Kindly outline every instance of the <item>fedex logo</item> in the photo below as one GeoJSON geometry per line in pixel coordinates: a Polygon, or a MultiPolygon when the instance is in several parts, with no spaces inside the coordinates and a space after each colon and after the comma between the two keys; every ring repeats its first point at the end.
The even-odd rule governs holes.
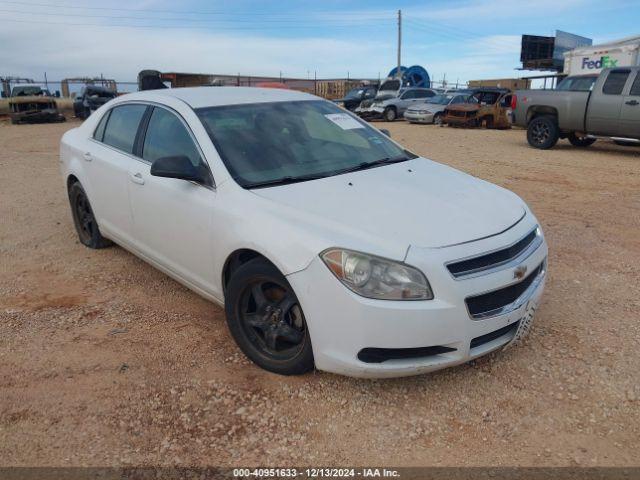
{"type": "Polygon", "coordinates": [[[582,58],[582,69],[596,69],[616,67],[618,62],[618,59],[613,59],[608,56],[603,56],[596,60],[592,60],[588,57],[582,58]]]}

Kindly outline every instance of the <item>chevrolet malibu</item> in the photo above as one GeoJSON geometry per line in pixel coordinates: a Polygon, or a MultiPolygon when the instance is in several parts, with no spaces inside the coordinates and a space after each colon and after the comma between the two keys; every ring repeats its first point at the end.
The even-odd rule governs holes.
{"type": "Polygon", "coordinates": [[[259,367],[281,374],[301,374],[314,368],[359,377],[386,377],[418,374],[460,364],[517,341],[528,332],[545,284],[547,247],[536,218],[521,199],[509,191],[414,154],[353,115],[327,101],[299,92],[274,89],[219,87],[148,91],[121,96],[101,107],[79,127],[66,132],[61,141],[61,168],[79,241],[91,249],[117,243],[207,299],[224,306],[229,330],[241,350],[259,367]]]}

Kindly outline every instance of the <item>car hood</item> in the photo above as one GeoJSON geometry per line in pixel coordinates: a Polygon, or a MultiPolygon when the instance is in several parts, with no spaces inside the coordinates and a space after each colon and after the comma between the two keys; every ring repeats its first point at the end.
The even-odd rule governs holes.
{"type": "Polygon", "coordinates": [[[426,103],[422,103],[418,105],[411,106],[408,110],[415,111],[427,111],[433,113],[435,113],[443,111],[446,106],[444,105],[432,104],[426,103]]]}
{"type": "Polygon", "coordinates": [[[324,224],[324,228],[350,234],[351,238],[363,238],[405,249],[410,245],[433,248],[454,245],[479,239],[505,231],[519,221],[526,213],[523,201],[510,191],[424,158],[419,158],[409,161],[331,177],[289,185],[251,190],[255,194],[285,207],[283,211],[297,211],[301,229],[306,224],[324,224]]]}

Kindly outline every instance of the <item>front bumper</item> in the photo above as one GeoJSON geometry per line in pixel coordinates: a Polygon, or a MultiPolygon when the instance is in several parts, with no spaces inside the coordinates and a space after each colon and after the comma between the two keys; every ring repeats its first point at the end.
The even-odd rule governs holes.
{"type": "Polygon", "coordinates": [[[434,123],[434,113],[420,113],[409,111],[404,112],[404,117],[407,121],[417,123],[434,123]]]}
{"type": "Polygon", "coordinates": [[[372,106],[363,108],[359,107],[355,109],[355,113],[359,116],[364,119],[377,119],[382,118],[384,111],[384,107],[372,106]]]}
{"type": "MultiPolygon", "coordinates": [[[[439,249],[426,249],[410,247],[405,263],[421,269],[427,276],[436,297],[429,301],[388,301],[368,299],[354,294],[338,281],[318,257],[305,270],[289,275],[288,279],[299,299],[304,311],[312,341],[316,367],[321,370],[357,377],[377,378],[416,375],[464,363],[510,343],[522,330],[506,328],[520,321],[524,326],[540,301],[546,278],[546,267],[523,299],[507,312],[483,319],[472,319],[466,307],[465,298],[516,283],[513,267],[466,279],[455,279],[444,266],[449,261],[484,253],[509,245],[526,235],[536,224],[522,221],[504,234],[467,244],[439,249]],[[360,360],[357,355],[365,349],[397,349],[435,347],[445,347],[455,350],[417,358],[392,359],[377,363],[368,363],[360,360]],[[491,333],[505,331],[503,335],[491,339],[491,333]],[[478,338],[490,339],[478,345],[478,338]]],[[[547,247],[544,238],[539,247],[520,263],[531,272],[546,261],[547,247]]]]}

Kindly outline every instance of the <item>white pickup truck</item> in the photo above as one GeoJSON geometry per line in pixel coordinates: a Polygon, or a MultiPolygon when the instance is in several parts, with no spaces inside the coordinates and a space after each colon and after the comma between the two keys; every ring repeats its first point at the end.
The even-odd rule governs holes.
{"type": "Polygon", "coordinates": [[[527,128],[527,140],[531,146],[541,149],[550,149],[562,138],[567,138],[574,146],[585,147],[594,143],[598,137],[610,137],[622,142],[640,142],[640,67],[624,67],[603,70],[594,82],[574,81],[576,88],[571,87],[571,80],[580,77],[568,77],[554,90],[522,90],[515,93],[512,98],[513,119],[515,124],[527,128]],[[592,88],[583,88],[586,82],[592,88]]]}

